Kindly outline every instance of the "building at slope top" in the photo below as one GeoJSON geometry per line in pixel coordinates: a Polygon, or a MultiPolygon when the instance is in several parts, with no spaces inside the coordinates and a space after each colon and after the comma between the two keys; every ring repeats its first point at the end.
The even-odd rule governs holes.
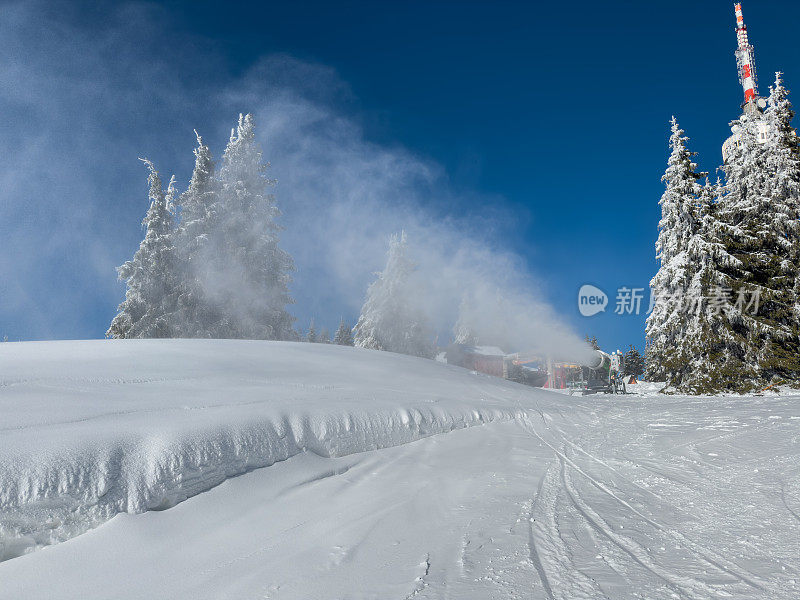
{"type": "Polygon", "coordinates": [[[446,357],[447,363],[463,367],[475,371],[498,377],[507,377],[505,364],[506,358],[506,354],[501,348],[490,346],[474,346],[463,344],[452,344],[447,348],[446,357]]]}
{"type": "Polygon", "coordinates": [[[459,366],[473,371],[506,379],[527,385],[555,389],[586,389],[587,383],[601,381],[607,383],[611,381],[610,375],[618,376],[624,369],[624,355],[618,350],[609,354],[600,351],[596,352],[603,357],[597,365],[591,366],[577,362],[566,362],[541,353],[506,353],[503,349],[493,346],[476,346],[454,343],[447,348],[444,359],[449,364],[459,366]]]}

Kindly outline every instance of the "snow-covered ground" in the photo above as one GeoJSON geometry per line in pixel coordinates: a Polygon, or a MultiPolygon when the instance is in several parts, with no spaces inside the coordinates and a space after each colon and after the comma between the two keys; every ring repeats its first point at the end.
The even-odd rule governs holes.
{"type": "Polygon", "coordinates": [[[327,345],[231,341],[152,340],[0,344],[0,554],[0,598],[623,598],[798,598],[800,592],[800,396],[689,398],[656,396],[649,388],[627,397],[575,397],[533,389],[423,359],[327,345]]]}

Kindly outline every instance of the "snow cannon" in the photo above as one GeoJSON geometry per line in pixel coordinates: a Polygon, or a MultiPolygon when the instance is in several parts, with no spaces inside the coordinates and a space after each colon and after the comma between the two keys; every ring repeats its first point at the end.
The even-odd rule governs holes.
{"type": "Polygon", "coordinates": [[[608,369],[611,364],[611,356],[608,354],[599,350],[592,350],[591,354],[585,361],[581,361],[582,366],[584,366],[594,371],[600,370],[604,368],[608,369]]]}
{"type": "Polygon", "coordinates": [[[622,354],[618,351],[611,354],[598,350],[593,350],[591,354],[582,364],[585,370],[584,375],[585,382],[582,393],[586,395],[600,392],[613,394],[626,393],[624,382],[621,378],[622,366],[622,354]]]}

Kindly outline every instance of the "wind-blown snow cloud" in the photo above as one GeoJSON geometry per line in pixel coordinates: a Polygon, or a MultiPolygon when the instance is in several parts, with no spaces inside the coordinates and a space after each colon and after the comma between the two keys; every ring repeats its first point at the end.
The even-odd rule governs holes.
{"type": "Polygon", "coordinates": [[[418,301],[440,334],[439,345],[447,343],[463,295],[468,294],[478,334],[505,332],[501,337],[507,347],[522,350],[548,349],[572,356],[582,355],[585,346],[538,296],[537,287],[519,257],[502,249],[496,239],[511,223],[500,198],[460,198],[452,189],[442,168],[402,148],[381,146],[367,141],[357,121],[336,106],[347,103],[348,89],[331,70],[283,56],[266,58],[226,93],[229,105],[245,107],[255,114],[263,147],[272,163],[272,175],[278,179],[277,194],[287,229],[282,239],[298,264],[294,289],[301,309],[321,323],[336,327],[336,310],[345,315],[357,315],[369,283],[384,265],[389,235],[402,229],[408,234],[411,253],[417,264],[418,301]],[[458,206],[479,204],[488,207],[482,214],[458,214],[458,206]]]}
{"type": "Polygon", "coordinates": [[[0,65],[0,113],[6,116],[0,146],[7,160],[0,168],[0,236],[4,242],[0,258],[0,333],[13,337],[95,337],[103,333],[123,292],[112,268],[130,257],[142,236],[138,224],[146,210],[146,175],[136,157],[152,158],[166,180],[173,171],[184,188],[192,166],[193,127],[200,131],[218,157],[239,112],[253,112],[266,159],[270,160],[284,228],[281,244],[294,256],[297,267],[292,288],[301,329],[313,315],[319,324],[335,327],[340,316],[356,318],[368,284],[384,263],[388,235],[403,228],[408,234],[422,292],[419,299],[445,343],[464,291],[471,292],[480,328],[506,327],[510,345],[520,349],[546,347],[576,354],[584,347],[537,295],[537,287],[521,260],[497,242],[512,224],[500,198],[476,197],[465,202],[438,165],[405,149],[369,142],[361,129],[354,95],[332,69],[281,55],[265,57],[241,77],[226,76],[222,58],[202,48],[203,41],[179,36],[156,25],[162,15],[152,6],[128,4],[116,9],[101,32],[72,23],[72,14],[54,16],[45,5],[11,4],[0,26],[0,53],[11,59],[0,65]],[[461,215],[458,206],[486,206],[482,212],[461,215]],[[506,301],[498,308],[498,292],[506,301]]]}

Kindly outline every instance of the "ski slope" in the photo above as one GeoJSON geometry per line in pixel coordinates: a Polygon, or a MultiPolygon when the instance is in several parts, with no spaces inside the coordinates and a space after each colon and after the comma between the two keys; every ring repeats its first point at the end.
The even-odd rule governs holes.
{"type": "Polygon", "coordinates": [[[328,345],[212,340],[150,340],[0,344],[0,556],[0,598],[399,598],[795,598],[800,596],[800,402],[799,396],[699,398],[642,396],[580,398],[536,390],[424,359],[328,345]]]}

